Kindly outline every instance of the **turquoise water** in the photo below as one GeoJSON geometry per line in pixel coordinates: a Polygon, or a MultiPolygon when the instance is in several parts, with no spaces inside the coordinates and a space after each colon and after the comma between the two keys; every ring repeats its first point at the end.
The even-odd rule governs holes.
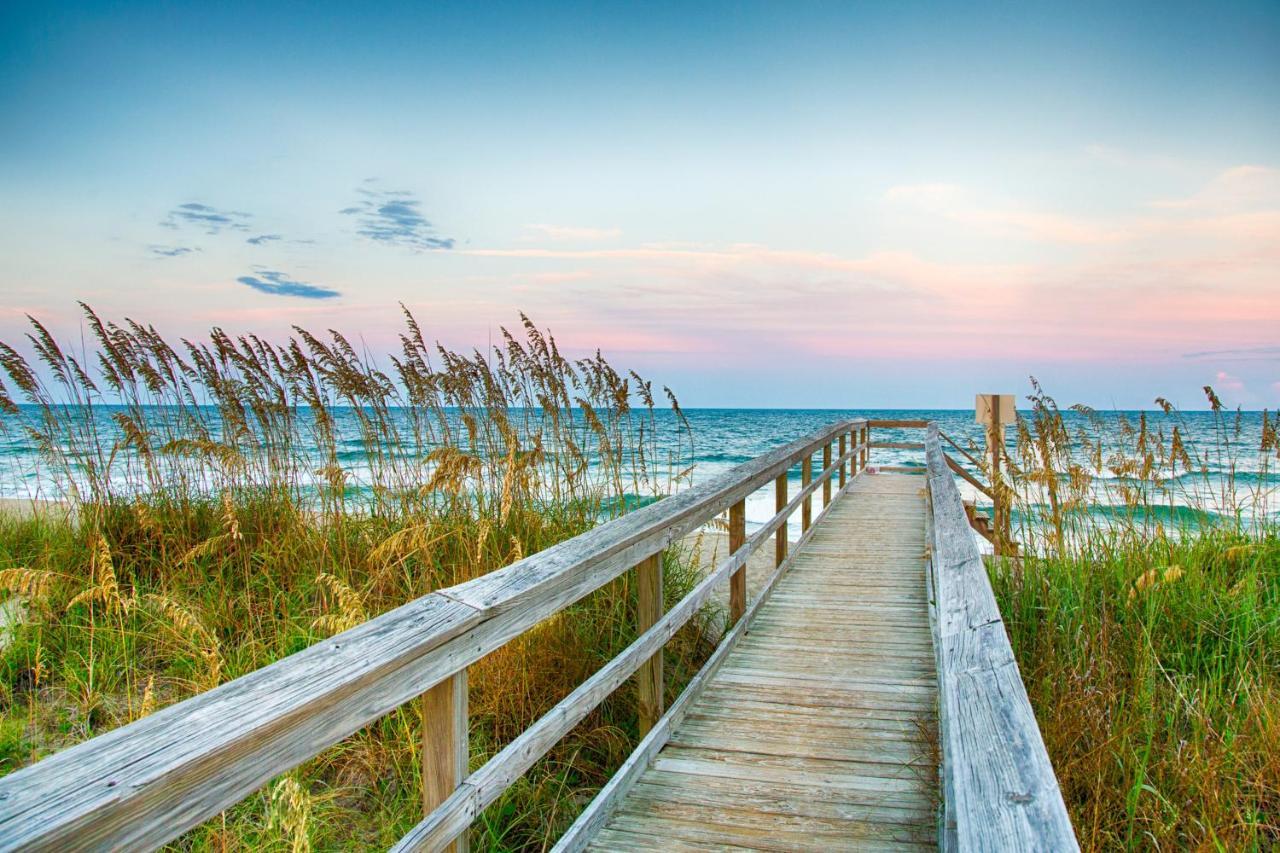
{"type": "MultiPolygon", "coordinates": [[[[686,409],[687,432],[671,411],[657,411],[645,430],[653,438],[654,457],[664,469],[683,470],[692,460],[691,482],[699,482],[836,421],[854,418],[933,420],[962,446],[980,448],[984,437],[970,410],[780,409],[686,409]]],[[[1169,494],[1161,499],[1176,516],[1178,507],[1222,508],[1231,502],[1223,492],[1230,473],[1236,495],[1268,515],[1278,485],[1275,457],[1265,461],[1259,452],[1263,419],[1262,413],[1145,413],[1151,434],[1163,432],[1166,448],[1173,427],[1178,425],[1190,453],[1204,470],[1170,479],[1169,494]]],[[[13,415],[0,417],[0,497],[62,499],[69,493],[66,470],[61,473],[13,415]]],[[[352,411],[339,409],[335,411],[338,438],[337,457],[356,491],[372,479],[367,442],[352,411]]],[[[1093,423],[1084,415],[1069,410],[1062,414],[1073,436],[1078,427],[1118,443],[1127,425],[1136,429],[1140,412],[1098,413],[1093,423]]],[[[92,423],[98,444],[110,450],[121,437],[112,415],[119,410],[109,406],[96,406],[92,423]]],[[[750,497],[747,510],[749,526],[759,525],[773,515],[772,487],[750,497]]],[[[1095,486],[1095,501],[1101,506],[1117,504],[1124,479],[1104,471],[1095,486]]],[[[913,465],[923,461],[918,451],[876,449],[872,454],[872,465],[913,465]]],[[[876,429],[872,438],[887,441],[919,441],[921,429],[876,429]]],[[[324,462],[318,449],[301,446],[292,450],[304,463],[297,470],[311,473],[324,462]]],[[[132,450],[117,447],[112,480],[125,490],[131,480],[123,473],[132,450]]],[[[406,440],[406,448],[386,448],[392,455],[419,456],[406,440]]],[[[158,408],[148,413],[148,421],[163,422],[168,413],[158,408]]],[[[36,418],[38,410],[24,406],[22,418],[36,418]]],[[[1009,452],[1014,452],[1014,430],[1008,430],[1009,452]]],[[[967,497],[977,497],[965,483],[959,484],[967,497]]],[[[793,483],[799,484],[799,468],[792,472],[793,483]]]]}

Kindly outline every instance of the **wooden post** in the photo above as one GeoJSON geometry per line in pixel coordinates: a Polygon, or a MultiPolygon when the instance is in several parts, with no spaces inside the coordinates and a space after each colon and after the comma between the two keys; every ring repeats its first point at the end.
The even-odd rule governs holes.
{"type": "Polygon", "coordinates": [[[870,428],[869,426],[865,426],[858,430],[859,436],[858,443],[860,447],[858,457],[860,461],[860,470],[866,468],[868,463],[869,451],[868,447],[870,428]]]}
{"type": "MultiPolygon", "coordinates": [[[[778,529],[775,535],[775,568],[781,565],[786,558],[788,547],[788,522],[784,522],[778,529]]],[[[783,511],[788,503],[788,473],[784,471],[775,481],[775,514],[783,511]]]]}
{"type": "MultiPolygon", "coordinates": [[[[469,754],[468,711],[468,686],[467,673],[464,669],[433,687],[424,694],[422,700],[423,723],[422,750],[423,805],[425,813],[429,814],[449,797],[467,775],[469,754]]],[[[467,853],[469,846],[465,830],[447,849],[453,853],[467,853]]]]}
{"type": "Polygon", "coordinates": [[[841,459],[839,470],[839,485],[842,490],[846,485],[846,463],[843,459],[848,450],[848,436],[842,432],[839,438],[838,452],[841,459]]]}
{"type": "MultiPolygon", "coordinates": [[[[831,466],[832,458],[832,444],[829,442],[824,445],[822,456],[822,469],[824,473],[831,466]]],[[[823,506],[824,508],[830,504],[832,491],[832,479],[828,476],[823,482],[823,506]]]]}
{"type": "Polygon", "coordinates": [[[995,551],[998,556],[1010,553],[1011,528],[1007,494],[1001,473],[1002,457],[1004,453],[1004,423],[1013,421],[1015,413],[1012,395],[988,394],[978,394],[975,406],[977,420],[986,426],[986,438],[990,457],[991,483],[993,498],[993,525],[995,537],[995,551]]]}
{"type": "MultiPolygon", "coordinates": [[[[637,564],[638,599],[637,604],[637,634],[642,634],[656,623],[664,614],[662,551],[637,564]]],[[[637,669],[639,716],[639,734],[643,738],[659,720],[664,711],[663,651],[659,650],[637,669]]]]}
{"type": "MultiPolygon", "coordinates": [[[[745,563],[730,576],[730,617],[729,626],[735,625],[745,612],[747,601],[747,571],[745,563]]],[[[736,553],[746,543],[745,514],[745,498],[731,506],[729,512],[729,550],[731,554],[736,553]]]]}
{"type": "MultiPolygon", "coordinates": [[[[812,493],[803,499],[802,506],[802,533],[808,530],[810,526],[812,517],[812,493]]],[[[812,452],[806,455],[802,461],[802,487],[806,487],[812,482],[812,452]]]]}

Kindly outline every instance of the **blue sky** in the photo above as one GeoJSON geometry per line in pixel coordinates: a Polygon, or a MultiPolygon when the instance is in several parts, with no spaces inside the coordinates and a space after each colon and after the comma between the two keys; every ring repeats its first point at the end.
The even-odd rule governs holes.
{"type": "Polygon", "coordinates": [[[448,5],[118,4],[6,6],[0,14],[0,339],[14,340],[27,312],[75,336],[78,300],[188,336],[210,326],[280,335],[293,323],[360,334],[373,350],[393,342],[399,301],[415,309],[429,332],[453,347],[480,344],[523,309],[577,350],[596,348],[673,386],[690,405],[967,405],[976,389],[1023,391],[1033,372],[1059,397],[1104,406],[1148,405],[1157,393],[1197,406],[1201,384],[1218,384],[1225,399],[1256,407],[1280,405],[1280,10],[1278,4],[927,5],[895,4],[448,5]]]}

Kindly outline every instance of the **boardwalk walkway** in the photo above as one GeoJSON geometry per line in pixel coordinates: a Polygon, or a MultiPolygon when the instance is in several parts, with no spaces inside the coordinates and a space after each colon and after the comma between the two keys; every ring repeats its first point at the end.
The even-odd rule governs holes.
{"type": "Polygon", "coordinates": [[[902,474],[865,475],[832,507],[728,657],[591,847],[604,850],[661,850],[742,847],[779,850],[871,849],[937,845],[937,686],[925,578],[925,477],[902,474]]]}

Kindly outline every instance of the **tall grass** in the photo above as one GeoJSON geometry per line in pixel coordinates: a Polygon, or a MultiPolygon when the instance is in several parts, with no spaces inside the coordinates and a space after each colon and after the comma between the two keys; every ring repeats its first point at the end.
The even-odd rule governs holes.
{"type": "MultiPolygon", "coordinates": [[[[268,664],[418,596],[484,574],[661,495],[687,477],[692,447],[675,397],[666,388],[664,403],[639,375],[618,373],[601,355],[570,362],[551,337],[528,321],[490,352],[457,353],[429,344],[407,310],[399,352],[383,366],[335,331],[321,337],[300,329],[283,345],[213,329],[205,341],[172,345],[148,325],[106,322],[84,307],[93,350],[70,351],[35,320],[23,349],[0,342],[0,426],[11,440],[35,449],[66,511],[0,515],[0,597],[22,613],[0,658],[0,772],[9,772],[52,752],[268,664]],[[659,435],[658,405],[673,407],[680,436],[659,435]]],[[[199,849],[344,849],[389,845],[421,817],[420,719],[412,703],[376,722],[184,838],[178,846],[199,849]]],[[[494,753],[634,638],[634,592],[626,575],[475,664],[470,671],[472,764],[494,753]]],[[[539,849],[571,822],[586,797],[630,751],[636,736],[636,697],[628,686],[611,697],[483,816],[472,832],[478,848],[539,849]]],[[[666,652],[674,691],[708,652],[699,621],[676,637],[666,652]]],[[[668,597],[679,598],[697,579],[678,551],[667,558],[668,597]]]]}
{"type": "Polygon", "coordinates": [[[1280,539],[1272,509],[1276,480],[1271,474],[1279,447],[1272,419],[1265,413],[1258,445],[1246,445],[1240,414],[1227,411],[1210,388],[1205,389],[1214,414],[1208,434],[1193,434],[1188,421],[1161,399],[1157,415],[1106,419],[1083,407],[1069,420],[1036,385],[1028,416],[1020,421],[1007,489],[1015,498],[1027,557],[993,566],[992,580],[1014,649],[1080,840],[1087,849],[1270,849],[1280,845],[1280,539]],[[1237,474],[1246,458],[1252,475],[1246,483],[1237,474]]]}

